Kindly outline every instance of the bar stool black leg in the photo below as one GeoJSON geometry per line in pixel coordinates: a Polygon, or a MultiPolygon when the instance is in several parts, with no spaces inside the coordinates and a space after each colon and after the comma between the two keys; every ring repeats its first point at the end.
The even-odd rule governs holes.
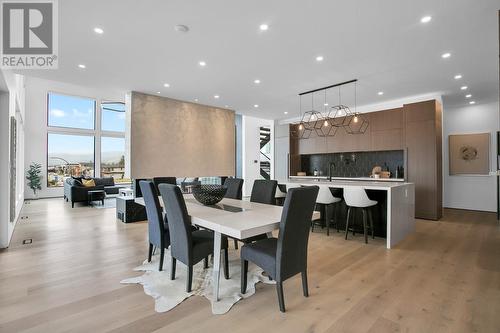
{"type": "Polygon", "coordinates": [[[325,205],[325,214],[324,219],[325,217],[325,224],[327,229],[326,233],[328,237],[329,236],[330,222],[329,209],[328,209],[330,205],[325,205]]]}
{"type": "Polygon", "coordinates": [[[372,237],[372,239],[375,239],[374,235],[373,218],[372,209],[370,208],[368,208],[368,215],[370,226],[372,237]]]}
{"type": "Polygon", "coordinates": [[[366,244],[368,243],[367,230],[367,213],[365,208],[362,208],[363,222],[363,226],[365,242],[366,244]]]}
{"type": "Polygon", "coordinates": [[[348,207],[347,217],[346,221],[345,236],[345,240],[347,240],[348,234],[349,221],[351,212],[351,207],[348,207]]]}

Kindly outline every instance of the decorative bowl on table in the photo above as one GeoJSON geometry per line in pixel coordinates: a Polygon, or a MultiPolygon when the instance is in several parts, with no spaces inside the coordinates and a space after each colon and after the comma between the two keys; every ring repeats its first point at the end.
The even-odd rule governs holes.
{"type": "Polygon", "coordinates": [[[204,205],[214,205],[221,201],[224,197],[228,188],[222,185],[212,184],[204,184],[202,185],[194,185],[192,188],[192,194],[196,200],[204,205]]]}

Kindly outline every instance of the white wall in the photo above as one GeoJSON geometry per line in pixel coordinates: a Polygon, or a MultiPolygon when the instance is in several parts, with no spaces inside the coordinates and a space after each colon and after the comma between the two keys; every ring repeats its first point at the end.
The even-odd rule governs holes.
{"type": "Polygon", "coordinates": [[[2,88],[0,94],[0,177],[2,181],[2,186],[0,186],[0,248],[8,247],[13,232],[21,211],[24,201],[24,116],[25,111],[24,94],[24,77],[13,73],[9,71],[3,71],[0,80],[2,80],[2,88]],[[10,156],[10,148],[13,143],[9,141],[11,136],[10,129],[10,117],[15,117],[17,122],[16,163],[16,172],[15,209],[14,216],[11,217],[10,208],[10,182],[11,178],[10,169],[10,163],[12,156],[10,156]]]}
{"type": "Polygon", "coordinates": [[[276,124],[275,129],[274,152],[275,150],[274,159],[275,171],[274,175],[277,180],[287,180],[288,176],[288,158],[290,149],[289,148],[290,143],[289,136],[289,124],[280,125],[276,124]]]}
{"type": "MultiPolygon", "coordinates": [[[[63,188],[47,188],[46,183],[47,151],[47,96],[48,92],[53,92],[70,95],[93,98],[97,99],[98,106],[101,101],[124,101],[125,94],[118,91],[97,89],[92,87],[87,87],[61,82],[47,80],[31,77],[26,77],[26,139],[25,162],[25,170],[33,162],[40,163],[44,171],[42,183],[42,189],[38,194],[39,197],[54,197],[63,195],[63,188]]],[[[33,194],[31,190],[25,187],[26,198],[32,198],[33,194]]],[[[98,149],[100,144],[96,143],[96,162],[100,155],[98,149]]]]}
{"type": "MultiPolygon", "coordinates": [[[[250,196],[254,180],[261,179],[260,172],[260,126],[268,126],[271,130],[271,152],[270,156],[274,156],[274,121],[270,120],[246,116],[242,116],[242,135],[243,139],[242,146],[242,172],[244,181],[243,196],[250,196]]],[[[271,178],[274,179],[274,157],[271,160],[271,178]]]]}
{"type": "Polygon", "coordinates": [[[452,134],[483,133],[487,132],[491,133],[490,171],[496,170],[496,133],[499,129],[499,103],[495,103],[465,106],[461,108],[445,108],[443,115],[443,174],[444,186],[443,203],[444,207],[475,210],[496,212],[497,207],[496,200],[496,177],[492,175],[486,176],[449,176],[448,136],[452,134]]]}

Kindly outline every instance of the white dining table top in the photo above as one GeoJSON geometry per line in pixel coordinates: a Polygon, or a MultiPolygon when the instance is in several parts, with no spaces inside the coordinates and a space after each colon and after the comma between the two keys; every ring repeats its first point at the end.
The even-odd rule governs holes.
{"type": "MultiPolygon", "coordinates": [[[[279,227],[283,207],[277,206],[250,202],[250,201],[231,199],[224,198],[217,206],[227,205],[244,209],[240,212],[233,212],[215,208],[210,206],[205,206],[195,200],[192,194],[185,194],[184,196],[189,216],[190,215],[192,224],[209,229],[234,238],[243,239],[262,234],[271,232],[279,227]]],[[[140,204],[144,205],[144,198],[136,198],[135,201],[140,204]]],[[[163,201],[160,196],[160,203],[163,207],[163,201]]]]}

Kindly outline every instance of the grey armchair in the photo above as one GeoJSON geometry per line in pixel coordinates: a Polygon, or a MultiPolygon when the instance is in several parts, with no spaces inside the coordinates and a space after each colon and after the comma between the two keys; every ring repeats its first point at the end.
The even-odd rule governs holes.
{"type": "Polygon", "coordinates": [[[285,312],[285,307],[282,282],[300,272],[302,276],[303,295],[308,298],[307,266],[307,256],[308,240],[310,223],[319,189],[316,185],[308,187],[294,188],[288,191],[284,206],[279,229],[279,234],[278,238],[271,238],[260,240],[250,244],[245,244],[241,249],[241,292],[246,294],[247,284],[248,261],[252,262],[266,271],[270,278],[276,281],[277,292],[279,301],[280,311],[285,312]]]}
{"type": "MultiPolygon", "coordinates": [[[[176,262],[178,260],[188,266],[188,274],[186,288],[186,292],[191,292],[192,285],[193,265],[205,258],[205,269],[208,263],[208,256],[212,254],[214,245],[213,232],[206,230],[191,231],[191,223],[183,196],[179,187],[175,185],[167,184],[160,184],[159,189],[165,208],[170,233],[171,253],[172,257],[171,268],[171,279],[175,280],[176,262]]],[[[222,238],[224,253],[224,275],[227,280],[229,277],[228,254],[227,238],[222,238]]]]}

